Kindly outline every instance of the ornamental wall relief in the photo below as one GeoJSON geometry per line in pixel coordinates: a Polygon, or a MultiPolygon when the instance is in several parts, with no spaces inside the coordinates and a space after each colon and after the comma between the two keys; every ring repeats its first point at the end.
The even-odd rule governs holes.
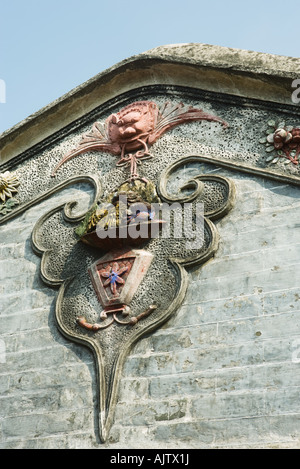
{"type": "Polygon", "coordinates": [[[89,347],[94,355],[96,367],[100,439],[106,440],[113,422],[123,364],[132,347],[146,334],[156,330],[174,314],[183,302],[189,282],[188,268],[205,264],[218,249],[219,236],[214,221],[224,217],[233,208],[235,189],[231,180],[216,174],[215,169],[246,177],[270,178],[280,183],[299,185],[299,118],[295,109],[215,93],[211,94],[184,88],[159,85],[148,90],[140,89],[125,95],[86,116],[15,159],[13,165],[3,165],[0,177],[0,224],[17,216],[36,204],[72,186],[89,186],[94,194],[89,209],[80,213],[75,209],[79,199],[56,206],[40,217],[33,230],[32,243],[34,251],[41,256],[40,275],[45,284],[58,290],[55,311],[58,327],[67,339],[89,347]],[[209,113],[198,108],[198,101],[212,104],[213,112],[209,113]],[[164,97],[171,94],[173,100],[171,105],[164,97]],[[193,104],[189,105],[178,103],[181,99],[193,104]],[[148,101],[135,99],[150,96],[148,101]],[[262,129],[266,136],[261,138],[262,129]],[[226,122],[219,115],[226,116],[226,122]]]}
{"type": "Polygon", "coordinates": [[[8,171],[7,171],[0,175],[0,215],[4,216],[13,210],[14,207],[19,204],[18,200],[15,197],[18,191],[18,187],[20,183],[18,179],[15,175],[8,171]]]}
{"type": "Polygon", "coordinates": [[[155,154],[151,152],[151,146],[163,133],[180,124],[203,120],[220,124],[224,129],[228,126],[221,118],[182,104],[171,105],[167,103],[159,108],[154,101],[138,101],[109,116],[104,123],[96,122],[91,132],[84,134],[78,146],[66,154],[53,170],[53,178],[71,158],[87,152],[105,151],[118,157],[116,165],[127,167],[127,175],[116,188],[113,184],[108,193],[102,194],[100,177],[96,174],[89,176],[93,181],[96,191],[94,203],[84,216],[73,218],[70,203],[67,207],[59,206],[42,216],[33,230],[32,241],[34,249],[42,257],[41,276],[46,285],[59,287],[56,303],[56,316],[59,329],[69,339],[86,345],[93,351],[96,363],[99,412],[99,428],[101,441],[106,441],[114,418],[114,409],[117,401],[119,382],[124,361],[133,345],[147,333],[155,330],[170,318],[180,306],[184,298],[188,284],[187,268],[202,264],[212,257],[218,246],[218,233],[213,221],[226,215],[233,205],[235,191],[232,182],[226,178],[210,174],[202,174],[190,180],[174,194],[168,192],[168,182],[171,175],[193,161],[193,157],[184,157],[165,167],[157,180],[149,180],[143,168],[143,161],[147,159],[155,166],[155,154]]]}

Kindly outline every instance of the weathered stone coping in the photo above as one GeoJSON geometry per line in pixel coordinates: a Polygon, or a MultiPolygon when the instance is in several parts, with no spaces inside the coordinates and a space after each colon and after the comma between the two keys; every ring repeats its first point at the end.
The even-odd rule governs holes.
{"type": "Polygon", "coordinates": [[[243,97],[284,104],[293,105],[291,95],[293,90],[291,86],[293,80],[300,77],[300,59],[210,45],[204,44],[178,44],[161,46],[141,54],[129,58],[102,72],[40,110],[10,129],[2,133],[0,137],[0,164],[5,163],[97,107],[120,94],[142,86],[165,84],[184,86],[210,91],[220,92],[243,97]]]}

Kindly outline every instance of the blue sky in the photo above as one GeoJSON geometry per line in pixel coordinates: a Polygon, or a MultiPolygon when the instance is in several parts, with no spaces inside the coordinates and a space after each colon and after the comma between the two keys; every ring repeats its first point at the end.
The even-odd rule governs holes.
{"type": "Polygon", "coordinates": [[[300,1],[293,2],[253,0],[248,2],[209,0],[139,0],[81,0],[2,0],[0,7],[0,84],[6,83],[5,103],[0,99],[0,133],[6,130],[100,72],[124,59],[164,44],[187,43],[203,43],[296,57],[300,56],[299,22],[300,14],[300,1]]]}

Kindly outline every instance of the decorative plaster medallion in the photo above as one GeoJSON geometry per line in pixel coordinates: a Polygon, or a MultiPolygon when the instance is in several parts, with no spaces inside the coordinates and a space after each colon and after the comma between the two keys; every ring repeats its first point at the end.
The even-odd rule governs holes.
{"type": "Polygon", "coordinates": [[[273,120],[268,122],[268,128],[266,131],[266,136],[261,138],[260,143],[266,144],[266,151],[270,155],[266,158],[266,162],[275,164],[281,159],[285,159],[285,164],[291,163],[294,165],[298,166],[299,162],[300,146],[300,125],[296,127],[291,125],[287,127],[285,121],[277,122],[273,120]]]}
{"type": "Polygon", "coordinates": [[[66,162],[75,156],[93,150],[105,151],[121,157],[116,166],[130,165],[131,178],[137,177],[137,165],[141,159],[151,158],[148,147],[157,141],[162,134],[174,127],[180,124],[187,122],[203,120],[222,123],[225,128],[228,124],[223,120],[217,117],[190,106],[186,106],[182,103],[173,105],[167,101],[160,109],[153,101],[138,101],[127,106],[117,113],[108,117],[104,124],[97,122],[93,125],[92,132],[83,135],[80,143],[77,148],[66,154],[53,171],[52,176],[66,162]],[[135,154],[127,153],[136,150],[135,154]]]}
{"type": "Polygon", "coordinates": [[[19,204],[18,200],[12,196],[18,192],[18,187],[20,183],[17,177],[12,173],[6,171],[0,175],[0,216],[3,216],[9,213],[13,208],[15,206],[19,204]]]}
{"type": "Polygon", "coordinates": [[[179,308],[184,298],[188,284],[187,268],[201,265],[213,256],[218,246],[218,233],[213,221],[226,215],[233,205],[235,189],[231,181],[223,177],[210,174],[199,175],[188,181],[175,195],[169,193],[168,182],[172,174],[194,161],[196,157],[184,157],[164,169],[159,180],[151,181],[138,175],[137,166],[141,160],[152,157],[148,149],[163,133],[178,124],[198,120],[221,123],[226,128],[226,123],[221,119],[194,108],[166,103],[160,110],[153,101],[139,101],[127,106],[116,114],[110,115],[103,125],[98,122],[94,124],[92,132],[84,135],[78,147],[65,155],[54,170],[53,174],[72,157],[93,150],[102,150],[121,156],[116,166],[129,165],[130,177],[124,180],[107,195],[97,196],[96,201],[84,216],[73,218],[69,211],[60,206],[41,217],[34,229],[32,239],[35,250],[42,256],[41,275],[45,283],[51,286],[60,286],[56,304],[56,316],[59,328],[66,337],[87,346],[93,351],[96,363],[99,404],[99,428],[101,441],[106,441],[113,421],[123,363],[133,345],[146,334],[158,328],[179,308]],[[180,228],[177,217],[182,220],[190,219],[190,224],[178,237],[173,233],[180,228]],[[164,219],[164,211],[171,206],[174,218],[164,219]],[[171,229],[163,236],[165,228],[171,229]],[[204,209],[199,216],[199,207],[204,209]]]}

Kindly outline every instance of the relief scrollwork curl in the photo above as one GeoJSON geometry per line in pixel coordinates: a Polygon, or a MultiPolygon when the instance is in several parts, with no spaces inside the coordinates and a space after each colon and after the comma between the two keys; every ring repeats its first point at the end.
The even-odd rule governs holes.
{"type": "MultiPolygon", "coordinates": [[[[17,208],[14,206],[0,218],[0,225],[11,219],[16,217],[32,207],[69,187],[77,184],[86,183],[90,184],[94,192],[94,200],[92,205],[99,199],[102,189],[98,175],[85,174],[74,176],[53,186],[37,196],[32,198],[26,202],[21,203],[16,201],[17,208]]],[[[62,204],[64,205],[64,216],[71,221],[77,222],[83,218],[85,213],[78,213],[74,211],[77,204],[76,200],[62,204]]],[[[22,186],[20,180],[17,184],[22,186]]],[[[15,200],[14,197],[8,200],[15,200]]]]}
{"type": "Polygon", "coordinates": [[[81,183],[90,183],[94,190],[93,200],[89,208],[81,212],[74,210],[79,202],[75,200],[66,202],[61,204],[42,215],[36,223],[32,232],[31,240],[33,250],[42,258],[41,262],[40,273],[41,279],[50,287],[60,286],[64,280],[58,274],[50,274],[49,269],[49,265],[53,266],[57,265],[57,259],[55,260],[57,245],[54,240],[57,236],[56,227],[62,224],[68,227],[69,234],[67,238],[68,242],[64,243],[65,239],[61,241],[61,246],[67,246],[71,249],[78,241],[74,234],[74,225],[83,220],[86,214],[96,202],[102,194],[102,186],[98,176],[88,175],[75,176],[59,184],[49,191],[30,202],[30,207],[69,186],[81,183]],[[56,223],[52,224],[47,228],[51,219],[57,219],[56,223]]]}
{"type": "Polygon", "coordinates": [[[199,203],[203,204],[203,220],[205,231],[208,235],[210,239],[209,244],[204,253],[197,253],[188,258],[183,261],[180,259],[174,259],[174,261],[187,267],[202,264],[212,257],[218,248],[219,237],[218,232],[213,222],[214,221],[224,216],[232,209],[235,199],[235,186],[231,180],[222,176],[207,174],[199,174],[190,179],[178,188],[175,194],[168,191],[168,182],[172,175],[181,170],[191,163],[207,163],[207,158],[199,156],[186,156],[176,161],[166,168],[161,175],[158,186],[158,192],[161,199],[168,203],[172,204],[178,202],[182,204],[194,203],[195,204],[199,203]],[[184,191],[192,189],[192,192],[185,194],[184,191]]]}
{"type": "Polygon", "coordinates": [[[199,198],[199,201],[203,202],[205,207],[205,217],[215,220],[227,214],[233,206],[235,197],[235,187],[231,180],[225,177],[215,175],[203,174],[195,176],[179,188],[176,195],[170,194],[167,188],[168,182],[172,174],[191,163],[214,163],[211,159],[199,156],[186,156],[176,161],[167,167],[161,175],[158,187],[158,191],[161,198],[167,202],[172,203],[178,201],[185,203],[191,202],[199,198]],[[192,193],[186,195],[182,192],[187,189],[193,189],[192,193]]]}

